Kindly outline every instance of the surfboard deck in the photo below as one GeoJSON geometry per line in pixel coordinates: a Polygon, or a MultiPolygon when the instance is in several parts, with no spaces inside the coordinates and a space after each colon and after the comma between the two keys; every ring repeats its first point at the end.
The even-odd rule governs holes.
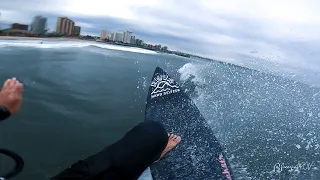
{"type": "Polygon", "coordinates": [[[175,148],[165,155],[165,157],[151,166],[152,178],[158,180],[188,179],[192,180],[201,179],[213,179],[230,180],[232,179],[231,170],[222,148],[202,115],[191,99],[186,95],[177,82],[173,79],[164,71],[161,68],[157,67],[154,73],[149,90],[147,101],[145,116],[146,121],[150,120],[161,121],[169,133],[174,133],[181,136],[182,140],[175,148]]]}

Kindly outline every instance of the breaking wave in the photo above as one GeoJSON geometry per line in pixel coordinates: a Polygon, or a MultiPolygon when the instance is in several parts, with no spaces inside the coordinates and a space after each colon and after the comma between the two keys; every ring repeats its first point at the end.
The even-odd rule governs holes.
{"type": "Polygon", "coordinates": [[[225,148],[236,179],[313,179],[320,176],[318,168],[320,164],[320,156],[319,152],[320,146],[320,106],[319,108],[320,100],[319,96],[320,92],[320,88],[282,77],[245,68],[226,63],[214,62],[194,62],[186,64],[178,70],[180,77],[180,83],[185,85],[183,89],[193,89],[195,96],[191,96],[193,100],[205,118],[217,137],[225,148]],[[296,167],[292,169],[286,169],[282,168],[281,172],[275,171],[274,167],[279,164],[285,166],[296,167]],[[301,163],[310,165],[307,168],[299,168],[301,163]]]}
{"type": "Polygon", "coordinates": [[[30,48],[49,49],[53,49],[74,48],[85,48],[92,47],[106,49],[123,51],[140,53],[147,54],[157,54],[156,52],[144,49],[132,47],[128,47],[115,45],[105,44],[93,42],[85,41],[67,41],[49,40],[51,41],[43,40],[45,41],[39,40],[0,40],[0,51],[2,47],[3,48],[22,47],[30,48]]]}

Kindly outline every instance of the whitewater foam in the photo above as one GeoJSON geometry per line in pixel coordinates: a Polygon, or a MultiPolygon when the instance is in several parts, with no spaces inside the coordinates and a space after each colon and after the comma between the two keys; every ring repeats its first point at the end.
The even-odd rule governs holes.
{"type": "Polygon", "coordinates": [[[178,73],[180,73],[180,81],[185,81],[189,79],[191,77],[193,77],[191,81],[197,84],[203,84],[205,83],[204,80],[201,75],[201,69],[204,68],[205,68],[206,64],[198,64],[196,65],[191,63],[187,63],[178,70],[178,73]]]}
{"type": "Polygon", "coordinates": [[[115,45],[105,44],[93,42],[77,41],[73,41],[45,40],[46,41],[38,40],[0,40],[0,49],[6,47],[27,47],[31,48],[50,49],[71,48],[78,48],[95,47],[104,49],[108,49],[115,50],[131,52],[147,54],[157,54],[156,52],[148,50],[132,47],[127,47],[115,45]]]}
{"type": "MultiPolygon", "coordinates": [[[[304,151],[304,156],[308,156],[311,163],[318,155],[311,156],[313,152],[316,152],[320,146],[316,129],[320,114],[316,104],[318,92],[314,87],[309,90],[304,89],[309,87],[298,82],[285,80],[286,76],[277,77],[265,71],[262,74],[256,71],[227,64],[212,62],[203,63],[195,62],[183,65],[178,71],[182,85],[191,79],[196,88],[197,96],[191,97],[222,144],[230,154],[237,154],[234,160],[229,159],[234,171],[234,175],[239,179],[253,179],[256,177],[274,177],[269,171],[277,161],[269,161],[261,168],[260,175],[251,170],[247,162],[253,157],[257,159],[265,157],[259,151],[270,153],[270,156],[278,155],[285,159],[289,155],[293,158],[287,161],[302,160],[297,152],[304,151]],[[245,142],[249,141],[253,141],[252,134],[260,140],[255,142],[257,147],[252,147],[245,142]],[[259,128],[265,128],[265,133],[255,134],[259,128]],[[239,140],[239,144],[231,144],[233,138],[239,140]],[[293,152],[286,152],[287,147],[294,147],[293,152]],[[242,127],[230,130],[226,127],[242,127]],[[299,132],[297,139],[291,136],[299,132]],[[269,115],[260,115],[261,111],[269,115]],[[265,145],[267,149],[261,148],[265,145]],[[203,87],[198,85],[203,83],[203,87]],[[246,128],[248,124],[251,128],[246,128]],[[290,142],[295,142],[291,146],[290,142]],[[269,121],[263,121],[264,118],[269,121]],[[266,143],[261,145],[260,142],[266,143]],[[286,106],[282,105],[286,102],[286,106]],[[282,143],[274,143],[279,141],[282,143]]],[[[297,176],[302,177],[306,173],[315,173],[310,171],[305,172],[300,172],[297,176]]],[[[262,162],[254,162],[258,165],[262,162]]]]}

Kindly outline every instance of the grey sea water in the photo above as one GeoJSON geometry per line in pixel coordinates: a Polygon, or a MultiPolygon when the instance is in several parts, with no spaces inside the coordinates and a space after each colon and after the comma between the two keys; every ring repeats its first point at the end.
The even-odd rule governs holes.
{"type": "MultiPolygon", "coordinates": [[[[259,62],[255,63],[250,62],[242,67],[227,63],[185,58],[138,49],[84,42],[52,41],[44,41],[42,45],[37,41],[0,40],[0,81],[13,76],[23,82],[25,86],[23,106],[19,114],[0,124],[0,146],[13,150],[24,158],[26,165],[25,169],[16,179],[44,179],[49,178],[78,160],[87,157],[120,138],[128,130],[143,120],[148,87],[155,67],[160,66],[180,82],[194,101],[212,128],[217,137],[225,148],[236,179],[320,179],[319,133],[320,127],[320,87],[314,72],[297,70],[288,72],[288,68],[260,66],[259,62]],[[297,76],[292,76],[292,72],[296,72],[297,76]]],[[[0,171],[7,170],[12,163],[0,155],[0,171]]]]}

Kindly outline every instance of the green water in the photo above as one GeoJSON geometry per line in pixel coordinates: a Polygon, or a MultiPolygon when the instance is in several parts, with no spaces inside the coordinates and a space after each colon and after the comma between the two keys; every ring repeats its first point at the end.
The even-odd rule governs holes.
{"type": "MultiPolygon", "coordinates": [[[[15,179],[44,179],[54,175],[76,161],[89,156],[122,137],[125,132],[138,123],[144,120],[144,112],[147,90],[151,77],[156,66],[160,66],[170,70],[175,71],[183,65],[186,60],[166,55],[157,55],[111,50],[103,50],[91,47],[86,49],[76,48],[44,49],[16,47],[10,50],[1,52],[0,82],[13,76],[18,78],[25,85],[23,106],[19,114],[0,124],[0,138],[1,146],[13,150],[22,156],[25,161],[25,170],[15,179]]],[[[8,167],[8,161],[0,163],[4,170],[8,167]]]]}

